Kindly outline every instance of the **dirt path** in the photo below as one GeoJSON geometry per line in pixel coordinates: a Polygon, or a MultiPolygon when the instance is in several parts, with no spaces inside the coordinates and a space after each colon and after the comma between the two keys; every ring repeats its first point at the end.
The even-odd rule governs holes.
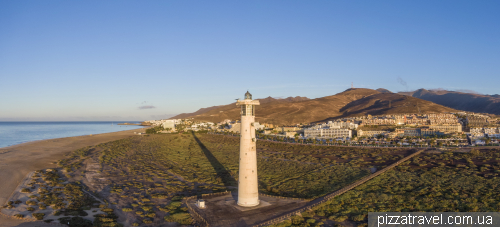
{"type": "MultiPolygon", "coordinates": [[[[83,147],[96,145],[98,144],[139,135],[134,134],[133,132],[144,132],[146,128],[138,129],[116,132],[99,134],[90,136],[82,136],[62,138],[30,142],[4,148],[0,148],[0,205],[5,204],[8,199],[28,173],[36,170],[56,167],[55,162],[61,159],[70,152],[83,147]]],[[[34,223],[24,223],[20,220],[8,218],[0,215],[0,227],[25,226],[40,226],[34,223]]]]}

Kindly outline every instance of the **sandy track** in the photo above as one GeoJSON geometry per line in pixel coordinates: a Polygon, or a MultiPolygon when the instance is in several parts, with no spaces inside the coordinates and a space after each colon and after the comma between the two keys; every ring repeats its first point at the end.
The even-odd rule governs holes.
{"type": "MultiPolygon", "coordinates": [[[[30,142],[4,148],[0,148],[0,205],[5,205],[6,201],[29,172],[41,169],[57,167],[53,163],[61,159],[70,152],[86,146],[91,146],[107,142],[139,135],[134,134],[133,132],[144,132],[145,128],[116,132],[99,134],[90,136],[82,136],[62,138],[30,142]]],[[[40,226],[33,223],[23,223],[23,221],[0,216],[0,227],[25,226],[40,226]]]]}

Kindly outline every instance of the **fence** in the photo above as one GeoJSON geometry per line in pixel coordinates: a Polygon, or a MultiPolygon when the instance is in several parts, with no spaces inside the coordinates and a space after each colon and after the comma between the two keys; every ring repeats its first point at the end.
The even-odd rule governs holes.
{"type": "Polygon", "coordinates": [[[226,192],[222,192],[212,193],[204,194],[200,195],[202,196],[202,198],[208,197],[217,196],[228,194],[232,193],[230,192],[232,191],[224,191],[226,192]]]}
{"type": "Polygon", "coordinates": [[[284,199],[290,199],[294,200],[307,201],[312,201],[312,199],[306,199],[296,198],[286,197],[278,196],[263,194],[259,193],[259,196],[263,196],[275,198],[284,199]]]}
{"type": "Polygon", "coordinates": [[[259,227],[263,226],[276,224],[281,222],[291,217],[292,216],[303,212],[330,200],[331,199],[344,193],[352,189],[381,174],[386,172],[391,169],[417,155],[423,152],[425,150],[420,150],[390,165],[383,169],[361,179],[354,183],[343,188],[339,190],[312,201],[307,205],[301,208],[292,211],[278,217],[258,224],[252,227],[259,227]]]}

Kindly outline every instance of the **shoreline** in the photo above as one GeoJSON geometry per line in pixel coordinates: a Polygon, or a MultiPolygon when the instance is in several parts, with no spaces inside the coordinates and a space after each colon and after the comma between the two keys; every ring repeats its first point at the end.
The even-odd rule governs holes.
{"type": "MultiPolygon", "coordinates": [[[[55,163],[69,153],[77,149],[88,146],[92,146],[116,140],[137,136],[134,132],[144,132],[147,127],[143,128],[97,134],[58,138],[42,140],[32,141],[1,148],[0,149],[0,183],[0,204],[2,205],[6,203],[8,199],[17,187],[29,172],[41,169],[54,168],[58,166],[55,163]]],[[[27,221],[0,216],[0,227],[6,227],[17,226],[27,221]]],[[[36,225],[35,221],[32,226],[36,225]]]]}
{"type": "MultiPolygon", "coordinates": [[[[109,133],[123,132],[124,131],[137,130],[135,129],[129,129],[125,130],[111,132],[107,132],[95,134],[91,134],[79,135],[75,136],[61,137],[45,139],[34,140],[11,145],[4,147],[0,147],[0,156],[2,153],[2,149],[12,148],[16,146],[34,142],[57,139],[74,137],[87,136],[93,135],[97,135],[109,133]]],[[[143,127],[139,129],[143,129],[148,127],[150,126],[138,124],[137,125],[133,124],[119,124],[117,125],[134,126],[141,126],[143,127]]]]}

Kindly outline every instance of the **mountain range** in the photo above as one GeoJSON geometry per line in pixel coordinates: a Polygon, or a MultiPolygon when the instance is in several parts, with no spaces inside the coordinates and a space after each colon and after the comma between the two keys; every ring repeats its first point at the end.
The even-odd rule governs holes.
{"type": "Polygon", "coordinates": [[[440,90],[432,90],[420,89],[410,92],[401,92],[397,93],[429,101],[455,109],[465,111],[480,113],[486,113],[498,115],[500,114],[500,95],[497,94],[493,95],[485,95],[474,93],[470,93],[454,91],[440,90]]]}
{"type": "MultiPolygon", "coordinates": [[[[352,88],[334,95],[314,99],[310,99],[305,97],[290,97],[283,99],[278,99],[270,97],[262,99],[256,99],[262,104],[256,108],[256,122],[269,123],[279,125],[292,125],[300,123],[318,122],[347,117],[362,116],[370,114],[377,115],[411,113],[432,113],[457,112],[457,110],[425,100],[413,97],[409,95],[393,93],[385,89],[380,89],[376,90],[361,88],[352,88]]],[[[227,119],[235,120],[240,118],[240,107],[234,103],[231,104],[202,108],[193,113],[184,113],[173,117],[170,119],[189,118],[193,118],[199,120],[218,122],[227,119]]]]}

